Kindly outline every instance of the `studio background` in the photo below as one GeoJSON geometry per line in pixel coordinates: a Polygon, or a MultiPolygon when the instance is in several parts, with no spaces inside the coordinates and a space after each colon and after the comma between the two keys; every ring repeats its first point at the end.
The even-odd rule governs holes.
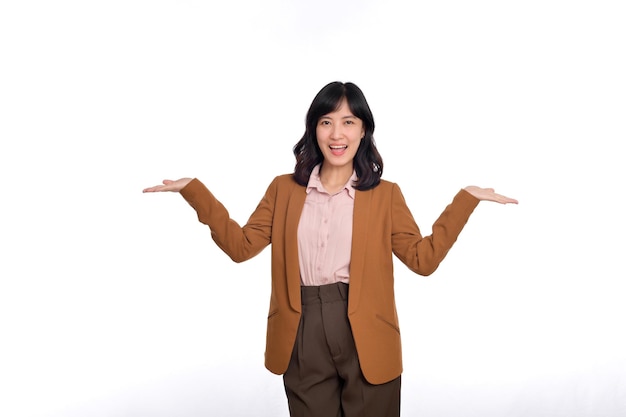
{"type": "Polygon", "coordinates": [[[399,184],[424,235],[458,190],[473,183],[521,200],[518,207],[481,203],[438,271],[428,278],[418,276],[396,261],[396,289],[404,352],[402,415],[428,417],[617,417],[626,415],[626,291],[624,257],[623,143],[626,138],[626,14],[621,1],[292,1],[0,1],[0,173],[2,181],[0,212],[0,416],[22,417],[288,416],[281,378],[264,370],[263,359],[270,281],[269,249],[244,264],[235,264],[218,249],[183,198],[175,194],[142,194],[141,190],[166,178],[199,177],[226,206],[234,219],[244,224],[275,175],[293,171],[292,147],[303,135],[306,110],[317,91],[330,81],[353,81],[363,89],[377,122],[375,138],[385,164],[383,178],[399,184]]]}

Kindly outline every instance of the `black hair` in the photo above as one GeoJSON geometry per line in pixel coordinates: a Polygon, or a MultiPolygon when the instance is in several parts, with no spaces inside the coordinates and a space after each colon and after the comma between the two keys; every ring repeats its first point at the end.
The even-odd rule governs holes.
{"type": "Polygon", "coordinates": [[[354,185],[355,189],[363,191],[376,187],[380,182],[383,169],[383,161],[375,145],[373,134],[375,126],[372,113],[364,95],[360,88],[354,84],[349,82],[344,83],[336,81],[328,84],[321,89],[313,100],[307,113],[305,123],[306,129],[304,135],[293,148],[293,152],[296,158],[296,162],[293,177],[296,182],[303,186],[307,186],[311,172],[315,166],[323,162],[324,158],[317,142],[316,129],[318,122],[321,117],[338,109],[345,97],[352,114],[362,121],[365,134],[360,144],[353,161],[354,168],[358,179],[354,185]]]}

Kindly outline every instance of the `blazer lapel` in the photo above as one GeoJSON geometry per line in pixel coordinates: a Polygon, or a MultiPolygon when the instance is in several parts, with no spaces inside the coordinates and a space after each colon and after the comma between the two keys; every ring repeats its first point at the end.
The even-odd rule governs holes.
{"type": "Polygon", "coordinates": [[[285,235],[285,255],[287,272],[287,288],[289,300],[292,308],[297,312],[301,312],[301,282],[299,266],[299,259],[297,233],[299,222],[306,197],[306,191],[305,187],[296,185],[290,193],[286,216],[285,235]]]}
{"type": "Polygon", "coordinates": [[[352,244],[351,249],[350,278],[349,303],[348,310],[348,314],[355,312],[358,307],[358,302],[360,298],[361,282],[365,265],[365,249],[368,236],[368,230],[372,193],[371,191],[359,191],[357,190],[355,194],[353,217],[352,244]]]}

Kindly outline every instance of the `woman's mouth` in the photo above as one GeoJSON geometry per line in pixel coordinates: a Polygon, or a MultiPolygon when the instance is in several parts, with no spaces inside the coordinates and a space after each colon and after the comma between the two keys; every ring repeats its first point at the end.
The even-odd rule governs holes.
{"type": "Polygon", "coordinates": [[[347,149],[347,145],[330,145],[329,147],[333,155],[338,156],[343,155],[346,149],[347,149]]]}

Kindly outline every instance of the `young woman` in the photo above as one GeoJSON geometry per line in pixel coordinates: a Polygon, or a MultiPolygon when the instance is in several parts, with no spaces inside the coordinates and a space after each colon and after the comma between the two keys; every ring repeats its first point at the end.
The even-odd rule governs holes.
{"type": "Polygon", "coordinates": [[[353,83],[334,82],[325,86],[315,97],[307,113],[305,134],[294,148],[296,162],[294,173],[276,177],[246,224],[241,226],[230,218],[228,211],[198,179],[165,180],[162,185],[146,188],[143,192],[178,191],[196,211],[200,222],[208,226],[217,245],[237,263],[250,259],[271,243],[271,263],[272,289],[268,319],[265,363],[270,371],[283,376],[291,416],[300,417],[391,417],[400,415],[401,343],[395,304],[392,253],[417,274],[428,275],[434,272],[453,244],[479,201],[492,201],[504,204],[518,201],[495,193],[493,189],[470,186],[459,191],[434,224],[430,236],[422,236],[397,184],[382,180],[383,162],[373,140],[374,119],[362,91],[353,83]]]}

